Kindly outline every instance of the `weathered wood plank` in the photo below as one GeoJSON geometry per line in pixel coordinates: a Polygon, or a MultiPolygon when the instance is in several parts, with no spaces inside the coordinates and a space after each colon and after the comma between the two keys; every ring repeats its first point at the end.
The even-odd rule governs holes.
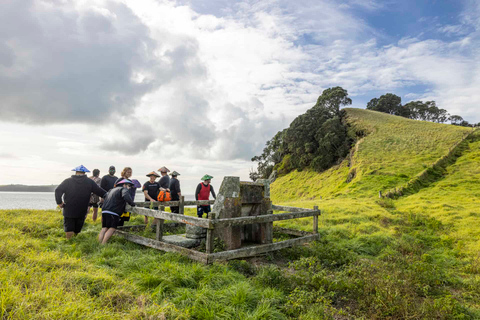
{"type": "MultiPolygon", "coordinates": [[[[318,234],[318,215],[313,217],[313,232],[314,234],[318,234]]],[[[318,206],[314,206],[314,210],[318,211],[318,206]]]]}
{"type": "Polygon", "coordinates": [[[305,243],[319,239],[319,234],[314,234],[295,239],[292,239],[270,244],[267,244],[249,247],[221,252],[209,254],[208,257],[208,263],[218,260],[227,260],[241,258],[250,257],[258,255],[264,253],[281,249],[305,243]]]}
{"type": "Polygon", "coordinates": [[[205,253],[189,249],[159,241],[131,234],[127,232],[119,230],[116,230],[115,234],[121,236],[127,240],[139,244],[153,248],[168,252],[173,252],[180,253],[192,259],[203,263],[207,263],[207,254],[205,253]]]}
{"type": "MultiPolygon", "coordinates": [[[[209,254],[213,252],[214,246],[214,240],[213,233],[214,229],[207,229],[206,242],[206,253],[209,254]]],[[[213,215],[211,215],[208,217],[209,221],[212,221],[213,217],[213,215]]]]}
{"type": "Polygon", "coordinates": [[[185,203],[184,196],[182,196],[180,197],[179,206],[179,214],[184,215],[184,211],[185,203]]]}
{"type": "MultiPolygon", "coordinates": [[[[196,201],[184,201],[184,205],[186,206],[207,205],[211,205],[215,203],[215,200],[200,200],[196,201]]],[[[180,205],[180,201],[168,201],[162,202],[156,201],[152,203],[155,205],[153,206],[162,206],[160,205],[167,206],[178,206],[180,205]]],[[[152,202],[135,202],[136,206],[146,207],[148,208],[152,202]]]]}
{"type": "Polygon", "coordinates": [[[322,212],[319,210],[316,211],[312,210],[307,211],[294,212],[275,214],[271,214],[255,216],[252,216],[233,218],[217,219],[213,221],[215,227],[228,227],[241,225],[245,225],[257,223],[261,223],[301,218],[314,216],[318,216],[322,212]]]}
{"type": "Polygon", "coordinates": [[[144,208],[136,207],[131,207],[126,209],[130,211],[138,214],[152,217],[160,219],[175,221],[185,223],[183,224],[188,224],[205,228],[214,228],[210,220],[206,219],[188,216],[157,210],[152,210],[144,208]]]}
{"type": "Polygon", "coordinates": [[[313,233],[305,231],[293,229],[274,226],[273,229],[274,232],[284,233],[284,234],[296,236],[301,237],[313,234],[313,233]]]}
{"type": "Polygon", "coordinates": [[[161,241],[163,237],[163,228],[164,220],[162,219],[155,219],[157,220],[156,225],[156,239],[157,241],[161,241]]]}
{"type": "Polygon", "coordinates": [[[301,212],[310,211],[314,211],[311,209],[302,208],[286,206],[274,205],[272,203],[272,209],[278,211],[296,212],[301,212]]]}

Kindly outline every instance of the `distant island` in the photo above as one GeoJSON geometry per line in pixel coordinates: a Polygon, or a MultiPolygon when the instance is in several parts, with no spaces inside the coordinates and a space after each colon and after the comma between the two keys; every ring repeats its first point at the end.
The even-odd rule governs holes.
{"type": "Polygon", "coordinates": [[[8,185],[1,185],[0,187],[0,191],[7,192],[54,192],[54,191],[57,186],[58,185],[46,185],[34,186],[18,184],[12,184],[8,185]]]}

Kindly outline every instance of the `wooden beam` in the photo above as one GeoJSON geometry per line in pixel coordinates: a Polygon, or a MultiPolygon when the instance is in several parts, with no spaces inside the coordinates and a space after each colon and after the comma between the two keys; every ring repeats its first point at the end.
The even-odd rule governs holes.
{"type": "MultiPolygon", "coordinates": [[[[209,254],[213,252],[214,248],[214,240],[213,233],[214,229],[207,229],[206,240],[206,253],[209,254]]],[[[208,218],[211,222],[213,218],[213,215],[209,215],[208,218]]]]}
{"type": "Polygon", "coordinates": [[[285,234],[290,235],[301,237],[313,234],[313,233],[305,231],[293,229],[274,226],[273,229],[274,232],[277,232],[285,234]]]}
{"type": "Polygon", "coordinates": [[[184,196],[182,196],[180,197],[179,206],[179,214],[184,215],[184,211],[185,203],[184,196]]]}
{"type": "MultiPolygon", "coordinates": [[[[313,217],[313,232],[314,234],[318,234],[318,215],[313,217]]],[[[318,206],[314,206],[314,210],[318,211],[318,206]]]]}
{"type": "Polygon", "coordinates": [[[192,259],[203,263],[207,263],[207,254],[202,252],[182,247],[156,240],[143,237],[119,230],[116,230],[115,234],[121,236],[127,240],[132,242],[153,248],[168,252],[174,252],[182,254],[192,259]]]}
{"type": "MultiPolygon", "coordinates": [[[[200,200],[196,201],[184,201],[184,205],[186,206],[207,205],[211,205],[215,203],[215,200],[200,200]]],[[[155,205],[153,206],[162,206],[160,205],[167,206],[178,206],[180,205],[180,201],[168,201],[162,202],[156,201],[152,203],[155,205]]],[[[135,202],[136,206],[142,206],[149,207],[152,202],[135,202]]]]}
{"type": "Polygon", "coordinates": [[[217,219],[212,222],[216,225],[214,226],[226,227],[259,223],[263,223],[268,222],[301,218],[315,216],[317,216],[322,213],[318,210],[310,210],[308,211],[294,212],[275,214],[270,214],[264,215],[243,217],[233,218],[217,219]]]}
{"type": "Polygon", "coordinates": [[[296,212],[301,212],[310,211],[314,211],[311,209],[302,208],[285,206],[276,205],[272,205],[272,209],[278,211],[296,212]]]}
{"type": "Polygon", "coordinates": [[[136,207],[131,207],[126,209],[131,212],[133,212],[138,214],[152,217],[160,219],[175,221],[205,228],[213,228],[213,225],[210,220],[206,219],[177,214],[158,210],[152,210],[144,208],[136,207]]]}
{"type": "Polygon", "coordinates": [[[318,233],[314,235],[310,235],[295,239],[292,239],[274,243],[248,247],[239,249],[209,254],[208,257],[208,263],[218,260],[227,260],[241,258],[250,257],[254,256],[268,252],[277,250],[305,243],[319,239],[318,233]]]}

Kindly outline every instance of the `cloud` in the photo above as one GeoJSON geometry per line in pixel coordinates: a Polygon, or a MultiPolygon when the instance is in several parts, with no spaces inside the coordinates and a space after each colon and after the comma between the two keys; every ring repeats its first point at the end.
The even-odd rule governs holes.
{"type": "Polygon", "coordinates": [[[151,38],[149,29],[125,4],[112,2],[91,2],[86,5],[76,4],[72,2],[56,3],[22,0],[24,1],[2,1],[0,13],[0,29],[9,31],[0,33],[0,94],[2,98],[0,113],[2,120],[31,123],[70,123],[74,122],[95,123],[107,121],[111,115],[131,112],[143,96],[174,78],[189,73],[198,71],[198,69],[187,69],[189,56],[195,55],[194,48],[187,44],[165,46],[151,38]]]}
{"type": "Polygon", "coordinates": [[[384,2],[351,0],[341,5],[332,0],[270,1],[183,1],[177,2],[149,0],[133,2],[48,2],[23,0],[21,4],[11,1],[0,3],[0,30],[9,30],[0,34],[0,93],[4,98],[0,107],[1,120],[39,124],[81,122],[99,131],[94,146],[102,150],[130,155],[142,153],[154,157],[183,157],[187,159],[227,160],[238,159],[247,160],[260,153],[266,141],[278,131],[286,127],[294,117],[311,107],[324,89],[338,85],[346,88],[353,97],[385,93],[406,91],[403,98],[434,99],[443,108],[472,120],[477,118],[479,69],[478,60],[478,11],[471,10],[460,17],[458,23],[438,26],[440,32],[456,36],[442,40],[408,36],[384,46],[386,37],[361,18],[357,11],[370,12],[386,9],[384,2]],[[415,86],[422,86],[421,92],[415,91],[415,86]]]}

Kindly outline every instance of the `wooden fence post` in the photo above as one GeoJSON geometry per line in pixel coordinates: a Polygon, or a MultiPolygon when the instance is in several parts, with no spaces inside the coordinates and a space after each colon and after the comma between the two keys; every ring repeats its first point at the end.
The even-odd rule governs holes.
{"type": "MultiPolygon", "coordinates": [[[[318,233],[318,215],[315,215],[313,218],[313,233],[316,234],[318,233]]],[[[313,210],[318,210],[318,206],[314,206],[313,210]]]]}
{"type": "MultiPolygon", "coordinates": [[[[156,220],[156,239],[157,241],[161,241],[163,237],[163,231],[164,219],[159,219],[155,218],[154,220],[156,220]]],[[[160,211],[164,211],[164,206],[160,206],[159,209],[160,211]]]]}
{"type": "Polygon", "coordinates": [[[184,215],[184,196],[182,196],[180,197],[179,210],[179,214],[184,215]]]}
{"type": "MultiPolygon", "coordinates": [[[[213,230],[215,229],[211,228],[213,229],[207,229],[206,242],[206,252],[207,254],[211,254],[213,251],[214,244],[213,237],[213,230]]],[[[211,213],[208,215],[208,219],[211,220],[213,219],[213,213],[211,213]]]]}

